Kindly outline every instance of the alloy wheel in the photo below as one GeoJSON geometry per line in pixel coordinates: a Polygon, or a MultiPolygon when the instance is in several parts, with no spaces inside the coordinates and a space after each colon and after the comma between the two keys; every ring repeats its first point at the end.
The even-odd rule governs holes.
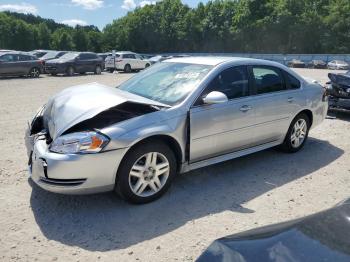
{"type": "Polygon", "coordinates": [[[32,70],[31,68],[30,76],[34,78],[35,78],[39,77],[40,73],[39,69],[35,68],[33,68],[32,70]]]}
{"type": "Polygon", "coordinates": [[[295,122],[293,129],[291,133],[291,144],[293,148],[297,148],[302,145],[305,139],[307,132],[307,124],[305,120],[306,119],[299,119],[299,120],[295,122]]]}
{"type": "Polygon", "coordinates": [[[148,197],[154,195],[162,189],[166,183],[169,176],[170,170],[170,165],[168,159],[162,154],[158,152],[150,152],[140,157],[134,164],[131,169],[129,173],[129,184],[130,188],[135,195],[142,197],[148,197]]]}

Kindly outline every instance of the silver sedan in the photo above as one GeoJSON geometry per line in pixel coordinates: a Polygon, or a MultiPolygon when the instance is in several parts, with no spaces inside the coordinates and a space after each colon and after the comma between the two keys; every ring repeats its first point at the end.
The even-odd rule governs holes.
{"type": "Polygon", "coordinates": [[[302,148],[306,141],[311,128],[321,123],[326,115],[328,104],[323,88],[316,81],[304,79],[283,65],[269,61],[239,58],[201,57],[174,58],[157,64],[140,73],[116,88],[104,86],[95,83],[68,88],[54,96],[37,113],[29,124],[26,134],[26,143],[32,180],[41,187],[52,192],[68,194],[79,194],[94,193],[114,190],[126,200],[135,203],[145,203],[157,199],[167,190],[177,173],[181,173],[277,146],[287,152],[296,152],[302,148]]]}

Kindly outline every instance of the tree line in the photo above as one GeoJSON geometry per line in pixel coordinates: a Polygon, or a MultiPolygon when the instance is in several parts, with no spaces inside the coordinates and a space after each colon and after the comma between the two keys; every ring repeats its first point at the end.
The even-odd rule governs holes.
{"type": "Polygon", "coordinates": [[[198,4],[197,8],[190,8],[179,0],[164,0],[152,5],[147,5],[130,12],[125,16],[115,20],[101,31],[93,26],[78,27],[73,28],[31,15],[7,13],[0,13],[0,48],[27,50],[42,48],[65,50],[88,50],[97,52],[114,50],[128,50],[145,53],[178,52],[243,52],[266,53],[350,53],[350,0],[216,0],[198,4]]]}

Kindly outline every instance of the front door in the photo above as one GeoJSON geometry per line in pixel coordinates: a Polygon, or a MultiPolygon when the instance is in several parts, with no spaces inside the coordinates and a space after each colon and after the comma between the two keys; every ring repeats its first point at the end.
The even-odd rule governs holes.
{"type": "Polygon", "coordinates": [[[255,110],[251,103],[252,99],[250,96],[251,90],[248,79],[247,66],[236,66],[223,71],[210,83],[201,96],[190,110],[190,162],[195,162],[250,147],[255,141],[254,136],[255,110]],[[212,91],[218,91],[223,93],[228,97],[228,101],[220,104],[204,104],[202,98],[212,91]]]}
{"type": "Polygon", "coordinates": [[[14,74],[20,74],[22,69],[18,60],[18,55],[16,54],[6,54],[1,57],[0,68],[0,74],[9,75],[14,74]]]}

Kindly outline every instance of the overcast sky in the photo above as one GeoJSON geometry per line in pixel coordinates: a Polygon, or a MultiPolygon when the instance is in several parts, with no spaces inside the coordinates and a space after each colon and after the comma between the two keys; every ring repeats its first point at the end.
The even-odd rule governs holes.
{"type": "MultiPolygon", "coordinates": [[[[73,26],[77,24],[83,25],[92,24],[97,26],[101,29],[108,23],[112,22],[114,19],[122,16],[136,7],[155,3],[155,0],[26,0],[0,0],[0,11],[4,11],[6,10],[24,13],[31,13],[46,18],[51,18],[58,22],[64,23],[73,26]]],[[[182,2],[194,8],[200,2],[206,2],[209,0],[182,0],[182,2]]]]}

